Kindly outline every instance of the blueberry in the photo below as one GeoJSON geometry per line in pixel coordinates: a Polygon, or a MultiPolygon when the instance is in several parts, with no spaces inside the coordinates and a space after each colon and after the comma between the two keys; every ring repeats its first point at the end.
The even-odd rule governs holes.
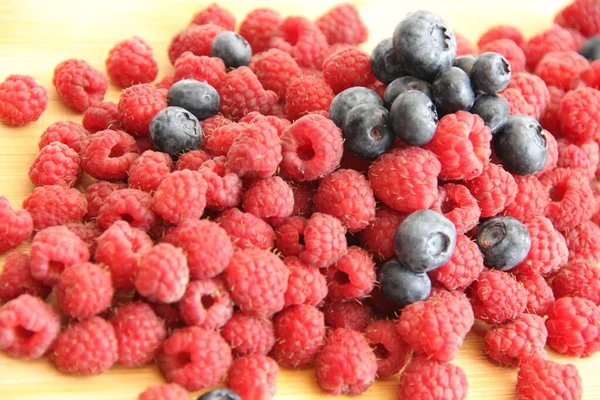
{"type": "Polygon", "coordinates": [[[388,110],[381,105],[373,104],[361,104],[351,109],[347,114],[343,124],[342,130],[345,140],[344,144],[347,149],[358,157],[366,159],[374,159],[381,155],[391,148],[395,140],[395,136],[391,126],[388,110]]]}
{"type": "Polygon", "coordinates": [[[190,112],[180,107],[169,106],[156,114],[152,120],[150,126],[150,139],[154,147],[158,150],[166,153],[175,158],[187,151],[197,149],[201,147],[203,140],[201,125],[197,118],[190,112]]]}
{"type": "Polygon", "coordinates": [[[475,96],[469,77],[462,69],[455,67],[449,67],[440,72],[436,77],[432,84],[432,89],[434,102],[438,109],[438,112],[442,115],[450,114],[462,110],[468,111],[472,106],[474,102],[475,96]]]}
{"type": "Polygon", "coordinates": [[[536,173],[545,167],[548,155],[547,142],[541,126],[538,121],[530,117],[521,115],[512,115],[500,130],[495,135],[493,141],[493,148],[497,157],[501,160],[505,169],[518,175],[531,175],[536,173]]]}
{"type": "Polygon", "coordinates": [[[238,394],[231,390],[227,388],[220,388],[207,392],[200,396],[197,400],[242,400],[238,394]]]}
{"type": "Polygon", "coordinates": [[[474,64],[477,59],[477,56],[473,55],[465,55],[463,56],[457,57],[454,61],[453,66],[461,69],[467,73],[469,75],[471,74],[472,68],[474,64]]]}
{"type": "Polygon", "coordinates": [[[177,106],[185,109],[189,111],[200,121],[210,118],[218,113],[220,105],[220,98],[218,92],[212,86],[207,83],[191,79],[186,79],[174,83],[168,91],[167,98],[168,104],[172,106],[177,106]]]}
{"type": "Polygon", "coordinates": [[[390,115],[392,127],[397,137],[407,144],[415,146],[421,146],[429,142],[434,137],[438,122],[438,117],[436,108],[429,97],[423,92],[415,90],[411,90],[400,95],[395,99],[391,106],[390,115]]]}
{"type": "Polygon", "coordinates": [[[397,257],[401,264],[414,273],[428,272],[437,269],[448,261],[453,253],[456,240],[456,229],[453,223],[441,214],[431,210],[419,210],[410,214],[396,229],[394,237],[394,246],[397,257]]]}
{"type": "Polygon", "coordinates": [[[429,297],[431,289],[431,283],[430,279],[426,273],[414,273],[408,270],[395,259],[391,259],[384,263],[381,267],[379,271],[378,281],[380,282],[382,294],[387,300],[401,308],[415,302],[425,300],[429,297]]]}
{"type": "Polygon", "coordinates": [[[511,79],[511,68],[509,62],[500,54],[493,52],[487,52],[479,55],[472,67],[470,77],[473,88],[477,91],[492,94],[498,93],[506,88],[511,79]]]}
{"type": "Polygon", "coordinates": [[[218,34],[213,40],[211,46],[211,56],[221,58],[228,68],[235,68],[248,65],[252,55],[251,47],[246,39],[234,32],[230,31],[225,31],[218,34]]]}
{"type": "Polygon", "coordinates": [[[403,75],[402,69],[394,51],[392,39],[388,38],[381,41],[373,50],[370,56],[371,69],[378,80],[386,84],[403,75]]]}
{"type": "Polygon", "coordinates": [[[451,66],[456,56],[457,47],[455,35],[445,20],[435,14],[425,11],[417,11],[408,14],[397,26],[393,34],[393,45],[399,62],[406,74],[430,81],[443,69],[451,66]]]}
{"type": "Polygon", "coordinates": [[[600,35],[597,35],[588,39],[579,50],[579,53],[586,58],[591,61],[600,60],[600,35]]]}
{"type": "Polygon", "coordinates": [[[431,87],[428,82],[411,76],[406,76],[395,79],[388,85],[384,93],[384,105],[389,108],[397,97],[401,94],[410,90],[420,90],[432,99],[432,94],[431,87]]]}
{"type": "Polygon", "coordinates": [[[526,227],[519,221],[511,217],[494,217],[487,220],[480,225],[476,234],[476,242],[484,257],[484,265],[490,268],[494,268],[505,271],[513,268],[524,260],[528,254],[531,246],[531,241],[529,233],[526,227]]]}
{"type": "Polygon", "coordinates": [[[341,92],[335,96],[330,105],[329,113],[329,117],[337,126],[341,128],[347,113],[353,108],[358,105],[365,104],[370,104],[383,105],[382,100],[376,92],[364,87],[352,87],[341,92]]]}
{"type": "Polygon", "coordinates": [[[482,94],[477,96],[473,105],[470,111],[471,113],[479,115],[484,121],[485,125],[489,127],[492,135],[496,134],[498,130],[502,128],[505,123],[507,122],[510,115],[510,108],[508,103],[504,97],[493,94],[494,95],[486,94],[482,94]]]}

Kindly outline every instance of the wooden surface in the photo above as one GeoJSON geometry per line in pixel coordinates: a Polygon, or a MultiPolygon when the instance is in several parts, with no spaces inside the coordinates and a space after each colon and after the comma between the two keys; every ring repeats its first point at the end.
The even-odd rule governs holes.
{"type": "MultiPolygon", "coordinates": [[[[28,74],[47,87],[50,96],[49,107],[39,121],[22,128],[10,128],[0,124],[0,194],[8,197],[14,207],[19,207],[31,188],[27,175],[28,168],[36,153],[39,136],[50,123],[65,119],[79,120],[80,116],[61,105],[51,84],[52,70],[57,63],[68,57],[84,58],[102,71],[107,51],[116,41],[137,34],[152,45],[160,65],[160,77],[171,72],[166,50],[170,37],[189,22],[193,13],[206,5],[199,1],[133,0],[0,0],[0,79],[11,73],[28,74]]],[[[372,32],[365,49],[369,49],[381,39],[391,35],[396,23],[410,10],[425,9],[441,14],[449,21],[452,27],[474,41],[489,25],[509,23],[519,26],[529,36],[549,25],[554,12],[568,1],[562,0],[422,0],[418,2],[380,0],[374,1],[355,1],[372,32]]],[[[32,362],[12,360],[0,353],[0,400],[82,399],[89,400],[132,400],[149,385],[163,382],[154,366],[136,369],[116,368],[101,376],[86,378],[62,376],[44,359],[32,362]]],[[[477,327],[468,337],[455,362],[466,371],[470,384],[469,399],[505,400],[515,398],[516,369],[501,368],[487,360],[482,351],[483,327],[477,327]]],[[[269,6],[280,10],[284,15],[301,14],[316,17],[334,2],[329,0],[277,1],[259,0],[255,2],[238,0],[221,2],[235,12],[239,22],[244,14],[258,6],[269,6]]],[[[284,370],[279,374],[276,399],[298,399],[333,398],[321,394],[312,368],[298,371],[284,370]]],[[[600,355],[586,360],[574,360],[550,353],[552,359],[576,364],[583,379],[584,399],[600,399],[600,385],[596,368],[600,368],[600,355]]],[[[365,399],[395,399],[397,395],[397,378],[377,382],[363,395],[365,399]]],[[[112,86],[106,98],[118,100],[118,90],[112,86]]]]}

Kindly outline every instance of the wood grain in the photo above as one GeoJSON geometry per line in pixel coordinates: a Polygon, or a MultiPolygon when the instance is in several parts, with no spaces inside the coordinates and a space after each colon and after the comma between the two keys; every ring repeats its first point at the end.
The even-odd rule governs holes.
{"type": "MultiPolygon", "coordinates": [[[[20,207],[22,201],[32,189],[27,177],[28,166],[36,154],[38,140],[45,127],[56,121],[67,119],[78,120],[80,116],[61,105],[51,84],[52,70],[57,63],[68,57],[81,57],[102,70],[106,53],[116,41],[134,35],[140,35],[152,45],[160,65],[161,77],[172,71],[166,52],[170,37],[189,22],[193,13],[205,5],[200,2],[184,0],[165,1],[161,0],[80,0],[5,0],[0,2],[0,78],[12,73],[30,74],[48,88],[50,96],[49,108],[38,122],[17,129],[0,125],[0,194],[8,197],[14,207],[20,207]]],[[[357,0],[357,4],[371,31],[370,41],[364,47],[369,49],[380,40],[390,35],[396,23],[406,12],[416,9],[427,9],[443,15],[455,29],[474,41],[489,26],[502,23],[518,25],[528,37],[550,25],[553,13],[565,4],[567,0],[454,0],[422,0],[417,3],[381,0],[357,0]]],[[[0,400],[80,399],[132,400],[149,385],[163,382],[154,366],[136,369],[116,368],[101,376],[85,378],[63,376],[57,373],[45,359],[29,362],[13,360],[0,353],[0,400]]],[[[516,369],[499,367],[486,359],[481,349],[485,327],[478,325],[469,335],[455,362],[466,371],[470,384],[469,399],[505,400],[514,398],[516,369]]],[[[284,370],[279,374],[276,400],[334,398],[321,394],[312,368],[298,371],[284,370]]],[[[232,0],[221,3],[233,10],[239,20],[250,10],[259,6],[273,7],[285,15],[303,14],[314,18],[335,2],[328,0],[304,0],[300,2],[269,0],[254,2],[232,0]]],[[[583,379],[585,399],[600,399],[600,385],[595,368],[600,368],[600,355],[581,361],[550,354],[555,361],[576,363],[583,379]]],[[[378,382],[363,395],[365,399],[393,399],[397,397],[397,377],[378,382]]],[[[107,99],[118,100],[119,90],[111,86],[107,99]]]]}

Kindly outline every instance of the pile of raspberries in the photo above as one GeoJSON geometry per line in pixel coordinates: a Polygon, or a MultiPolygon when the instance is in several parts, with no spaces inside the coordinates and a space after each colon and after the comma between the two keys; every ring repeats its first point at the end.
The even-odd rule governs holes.
{"type": "MultiPolygon", "coordinates": [[[[453,361],[475,323],[485,335],[483,352],[496,364],[518,368],[516,390],[518,399],[582,399],[582,383],[576,367],[548,360],[546,349],[574,357],[589,357],[600,350],[600,191],[595,181],[600,175],[600,4],[595,0],[576,0],[558,13],[551,28],[526,40],[516,27],[498,25],[482,35],[476,46],[447,28],[445,40],[456,48],[456,57],[493,52],[508,63],[512,78],[498,95],[507,101],[511,115],[525,115],[540,123],[547,152],[546,164],[538,172],[519,174],[495,153],[492,120],[465,109],[441,116],[432,140],[419,148],[396,139],[385,152],[372,160],[348,151],[345,128],[329,113],[332,100],[350,88],[369,88],[382,105],[390,80],[359,45],[367,40],[368,31],[354,6],[341,3],[314,21],[297,15],[285,18],[272,9],[255,9],[237,27],[232,13],[214,4],[194,15],[189,25],[174,35],[167,53],[174,67],[170,74],[157,81],[158,69],[151,47],[138,36],[118,42],[107,54],[105,74],[82,59],[67,59],[54,68],[53,84],[63,104],[83,114],[81,123],[60,120],[43,131],[29,177],[35,188],[16,211],[5,197],[0,197],[0,253],[12,251],[32,237],[30,252],[9,253],[0,274],[0,349],[13,358],[34,359],[46,356],[62,374],[99,375],[116,364],[133,367],[155,362],[167,383],[148,388],[138,399],[188,399],[188,392],[205,391],[227,380],[228,389],[215,389],[200,397],[204,400],[267,400],[275,396],[278,368],[314,366],[320,387],[329,394],[362,394],[380,377],[398,376],[400,399],[460,400],[467,397],[468,377],[453,361]],[[427,296],[399,305],[382,290],[381,265],[397,256],[396,230],[412,213],[430,209],[452,222],[457,234],[450,260],[426,274],[427,296]],[[218,92],[219,114],[197,119],[201,145],[173,155],[159,151],[154,134],[155,117],[172,105],[170,87],[183,80],[204,82],[218,92]],[[494,268],[476,236],[481,223],[500,216],[510,217],[526,228],[531,247],[512,269],[494,268]],[[231,57],[214,58],[217,37],[227,44],[247,44],[253,53],[247,65],[232,66],[231,57]],[[104,100],[110,81],[123,89],[118,104],[104,100]]],[[[37,120],[47,107],[48,91],[28,76],[12,75],[0,84],[0,120],[16,127],[37,120]]],[[[393,79],[403,74],[392,66],[396,50],[390,49],[384,63],[393,79]]]]}

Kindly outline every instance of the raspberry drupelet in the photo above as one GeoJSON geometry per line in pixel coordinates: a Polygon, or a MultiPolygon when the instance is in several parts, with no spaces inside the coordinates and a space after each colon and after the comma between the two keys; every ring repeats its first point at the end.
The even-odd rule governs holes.
{"type": "Polygon", "coordinates": [[[491,217],[503,211],[507,205],[511,204],[516,198],[518,191],[518,186],[513,176],[504,169],[501,165],[490,163],[483,170],[481,175],[465,183],[470,192],[477,201],[481,210],[481,217],[491,217]]]}
{"type": "Polygon", "coordinates": [[[81,320],[88,318],[103,312],[111,305],[113,297],[114,291],[111,279],[110,273],[105,267],[87,262],[82,264],[66,266],[60,275],[58,283],[56,287],[56,295],[58,303],[64,315],[81,320]]]}
{"type": "MultiPolygon", "coordinates": [[[[211,159],[209,154],[202,150],[191,150],[181,155],[177,160],[175,164],[175,170],[179,170],[188,169],[193,171],[197,171],[205,162],[211,159]]],[[[204,127],[203,132],[204,134],[204,127]]]]}
{"type": "Polygon", "coordinates": [[[591,221],[587,221],[565,232],[564,231],[566,244],[569,250],[568,261],[573,261],[581,259],[594,263],[600,261],[600,227],[591,221]]]}
{"type": "Polygon", "coordinates": [[[119,119],[125,129],[129,132],[136,135],[144,137],[148,136],[150,124],[152,119],[158,112],[167,107],[167,101],[160,91],[149,84],[136,84],[125,89],[121,94],[118,104],[118,109],[119,119]]]}
{"type": "Polygon", "coordinates": [[[240,135],[236,137],[227,153],[227,159],[225,167],[236,174],[240,177],[245,177],[254,179],[259,178],[267,178],[272,176],[276,173],[282,158],[282,148],[280,139],[275,128],[268,124],[262,123],[245,126],[240,135]],[[260,157],[256,156],[260,153],[260,157]]]}
{"type": "Polygon", "coordinates": [[[222,280],[214,277],[213,279],[197,280],[190,282],[183,297],[181,299],[178,304],[179,313],[183,322],[190,326],[194,325],[205,329],[212,330],[221,328],[231,317],[233,313],[233,302],[222,280]]]}

